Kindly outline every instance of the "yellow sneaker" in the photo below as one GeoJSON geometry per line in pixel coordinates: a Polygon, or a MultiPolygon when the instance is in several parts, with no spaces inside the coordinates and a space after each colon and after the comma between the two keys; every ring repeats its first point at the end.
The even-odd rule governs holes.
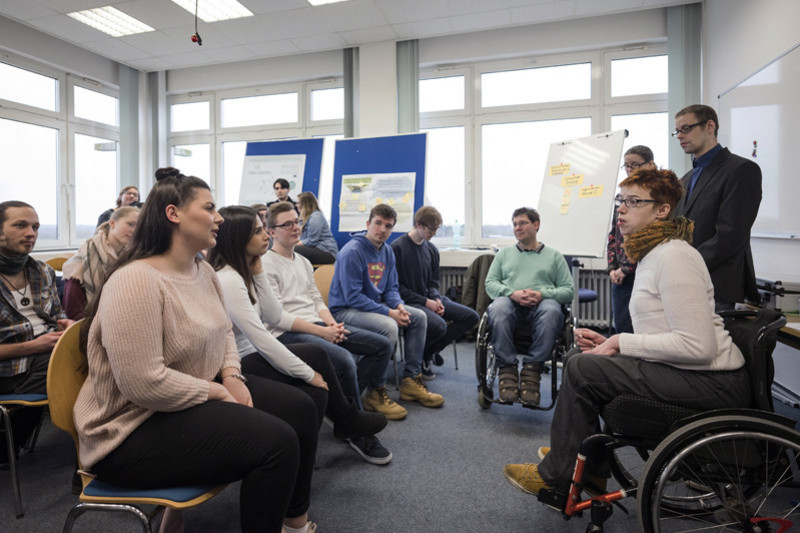
{"type": "Polygon", "coordinates": [[[388,420],[399,420],[404,419],[407,415],[407,410],[403,407],[399,405],[390,398],[385,387],[380,387],[370,391],[365,395],[363,403],[364,410],[369,411],[377,412],[385,415],[388,420]]]}
{"type": "Polygon", "coordinates": [[[503,472],[507,480],[513,485],[522,491],[537,496],[540,490],[552,488],[541,478],[538,472],[538,464],[527,463],[525,464],[509,464],[505,465],[503,472]]]}
{"type": "Polygon", "coordinates": [[[400,393],[400,399],[406,401],[416,401],[426,407],[439,407],[444,404],[444,399],[442,395],[433,393],[429,391],[422,381],[421,375],[417,375],[415,378],[407,377],[403,378],[401,382],[400,393]]]}
{"type": "Polygon", "coordinates": [[[540,460],[543,460],[548,453],[550,452],[551,448],[551,447],[542,446],[538,448],[537,453],[540,460]]]}

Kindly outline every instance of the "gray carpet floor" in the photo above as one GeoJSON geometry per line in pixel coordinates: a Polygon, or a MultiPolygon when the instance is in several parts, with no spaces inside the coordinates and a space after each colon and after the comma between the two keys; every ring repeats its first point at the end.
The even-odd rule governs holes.
{"type": "MultiPolygon", "coordinates": [[[[445,406],[436,410],[404,402],[410,413],[405,421],[390,422],[379,438],[393,452],[394,460],[384,467],[367,464],[345,444],[335,439],[329,426],[324,425],[320,434],[317,469],[314,475],[310,518],[318,524],[320,533],[379,532],[583,532],[588,522],[587,516],[564,520],[559,513],[538,503],[536,499],[513,488],[501,474],[504,463],[536,461],[536,447],[549,444],[549,426],[553,412],[532,411],[518,406],[493,405],[488,411],[478,407],[472,344],[460,343],[458,348],[460,369],[455,371],[451,349],[445,352],[445,366],[436,369],[438,377],[429,384],[431,390],[445,395],[445,406]]],[[[68,511],[78,500],[69,492],[74,452],[70,438],[46,421],[34,454],[22,453],[19,466],[25,517],[14,519],[10,476],[6,467],[0,469],[0,532],[60,532],[68,511]]],[[[185,513],[186,532],[238,532],[238,484],[233,484],[212,500],[185,513]]],[[[74,532],[140,532],[137,522],[120,514],[88,513],[77,520],[74,532]]],[[[617,508],[607,524],[607,532],[637,532],[634,499],[621,501],[632,514],[626,515],[617,508]]],[[[782,413],[797,418],[798,410],[780,406],[782,413]]],[[[391,384],[390,395],[396,399],[399,395],[391,384]]]]}

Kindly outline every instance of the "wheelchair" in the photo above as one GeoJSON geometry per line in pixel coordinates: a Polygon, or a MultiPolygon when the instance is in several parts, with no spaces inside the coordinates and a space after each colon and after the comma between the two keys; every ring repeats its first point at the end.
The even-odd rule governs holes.
{"type": "MultiPolygon", "coordinates": [[[[495,355],[491,340],[491,333],[489,323],[488,313],[484,313],[479,323],[476,338],[475,364],[478,383],[478,403],[482,409],[489,409],[493,403],[506,404],[495,397],[497,386],[499,370],[495,365],[495,355]]],[[[574,347],[574,337],[575,321],[572,314],[570,305],[562,305],[562,311],[565,317],[564,323],[551,352],[549,360],[545,362],[545,371],[550,373],[550,381],[551,401],[545,405],[534,406],[517,401],[527,408],[537,410],[550,410],[555,406],[558,390],[558,381],[557,370],[569,351],[574,347]]],[[[526,354],[531,343],[532,333],[530,328],[525,325],[520,325],[514,331],[514,343],[518,354],[526,354]]]]}
{"type": "Polygon", "coordinates": [[[703,412],[628,395],[617,397],[603,409],[604,432],[588,437],[581,445],[571,483],[567,493],[556,488],[540,491],[537,499],[561,512],[565,520],[589,510],[592,519],[586,531],[601,532],[615,505],[627,511],[618,501],[635,495],[639,527],[643,532],[700,531],[738,531],[754,533],[783,532],[800,523],[800,434],[794,430],[794,421],[773,413],[771,390],[773,371],[771,355],[776,343],[777,333],[787,320],[778,312],[764,309],[757,311],[736,311],[725,314],[726,327],[745,358],[752,385],[751,408],[721,409],[703,412]],[[599,491],[583,478],[586,456],[601,449],[611,467],[611,474],[622,488],[611,492],[599,491]],[[596,496],[582,500],[582,489],[595,489],[596,496]],[[624,456],[623,449],[634,452],[624,456]]]}

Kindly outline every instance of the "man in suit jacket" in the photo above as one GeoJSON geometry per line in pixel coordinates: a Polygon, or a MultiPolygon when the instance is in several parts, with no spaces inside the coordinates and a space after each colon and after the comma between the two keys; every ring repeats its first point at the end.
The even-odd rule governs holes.
{"type": "Polygon", "coordinates": [[[684,152],[692,155],[693,169],[681,179],[685,192],[676,209],[676,214],[685,216],[694,221],[693,245],[701,254],[709,270],[714,288],[717,311],[733,308],[736,302],[758,298],[750,241],[750,232],[757,215],[762,196],[761,185],[761,170],[756,163],[731,153],[717,142],[719,124],[717,115],[713,108],[703,105],[691,105],[678,112],[675,117],[675,135],[684,152]]]}

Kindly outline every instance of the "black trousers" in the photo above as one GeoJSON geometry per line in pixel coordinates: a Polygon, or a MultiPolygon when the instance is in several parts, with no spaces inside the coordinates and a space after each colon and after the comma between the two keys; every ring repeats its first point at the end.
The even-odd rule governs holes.
{"type": "Polygon", "coordinates": [[[329,264],[334,264],[335,260],[335,255],[317,248],[304,245],[297,245],[294,249],[295,252],[303,256],[307,259],[314,265],[329,264]]]}
{"type": "Polygon", "coordinates": [[[253,398],[254,408],[228,402],[210,401],[179,412],[158,412],[143,423],[118,447],[90,469],[103,481],[137,488],[156,488],[185,485],[226,483],[242,480],[240,491],[240,515],[242,531],[281,532],[283,518],[300,516],[308,510],[310,487],[317,445],[316,407],[309,397],[292,386],[249,375],[247,385],[253,398]]]}
{"type": "Polygon", "coordinates": [[[276,369],[257,352],[243,357],[241,363],[243,372],[260,376],[265,378],[294,386],[308,395],[317,406],[318,426],[321,426],[323,416],[327,414],[334,423],[345,422],[354,416],[357,409],[356,404],[345,396],[334,367],[327,353],[319,345],[301,344],[286,344],[289,350],[321,375],[328,385],[328,391],[311,385],[300,379],[295,378],[282,373],[276,369]]]}
{"type": "MultiPolygon", "coordinates": [[[[548,484],[562,488],[568,486],[573,472],[578,450],[583,439],[600,431],[599,415],[603,407],[619,394],[631,394],[698,410],[707,410],[730,407],[748,406],[750,401],[750,386],[749,377],[745,369],[730,371],[696,371],[679,369],[666,364],[651,362],[636,358],[578,354],[567,359],[551,427],[551,450],[539,466],[539,473],[548,484]]],[[[592,455],[587,462],[587,471],[596,475],[607,476],[607,469],[599,455],[592,455]]]]}

